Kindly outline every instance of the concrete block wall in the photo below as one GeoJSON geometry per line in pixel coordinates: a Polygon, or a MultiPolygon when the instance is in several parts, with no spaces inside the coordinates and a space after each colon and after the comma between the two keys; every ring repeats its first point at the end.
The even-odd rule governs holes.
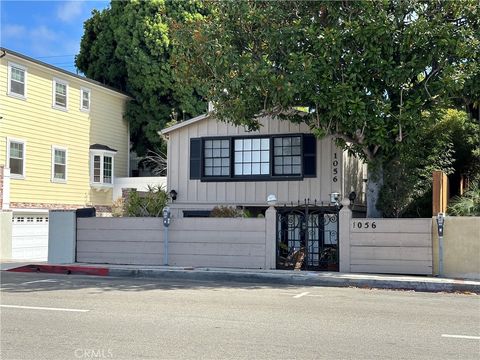
{"type": "Polygon", "coordinates": [[[433,244],[434,268],[434,274],[454,278],[463,278],[480,280],[480,217],[457,217],[447,216],[445,219],[444,229],[443,250],[443,274],[439,274],[439,259],[438,255],[439,251],[438,236],[437,226],[435,216],[432,220],[433,244]]]}

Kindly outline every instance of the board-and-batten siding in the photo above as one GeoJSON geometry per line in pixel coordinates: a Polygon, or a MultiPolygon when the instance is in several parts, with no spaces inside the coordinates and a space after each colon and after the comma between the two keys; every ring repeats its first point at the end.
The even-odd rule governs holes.
{"type": "Polygon", "coordinates": [[[341,192],[342,184],[341,174],[342,164],[342,150],[337,148],[330,137],[317,141],[317,152],[316,161],[317,173],[315,178],[306,178],[302,180],[282,181],[251,181],[203,182],[189,179],[189,155],[190,139],[211,136],[240,136],[306,133],[310,133],[308,126],[280,120],[273,120],[265,118],[260,121],[262,125],[259,131],[247,132],[242,128],[219,122],[211,117],[176,130],[169,133],[168,152],[168,188],[177,190],[178,197],[172,207],[176,208],[210,208],[218,204],[241,205],[254,205],[265,206],[268,194],[276,194],[279,204],[301,201],[307,199],[328,202],[332,192],[341,192]],[[337,183],[332,181],[332,162],[334,152],[337,152],[339,174],[337,183]]]}
{"type": "Polygon", "coordinates": [[[114,165],[115,176],[127,176],[128,142],[128,125],[123,119],[126,97],[62,73],[7,54],[0,62],[0,111],[2,118],[0,122],[0,164],[7,164],[7,137],[19,139],[26,142],[26,176],[24,180],[12,179],[10,201],[17,203],[81,204],[106,205],[111,204],[111,192],[97,192],[90,188],[90,162],[89,145],[96,143],[104,144],[118,150],[114,165]],[[27,99],[23,100],[8,95],[8,62],[27,67],[27,79],[26,83],[27,99]],[[52,145],[67,148],[67,184],[51,182],[52,154],[52,145]],[[68,82],[68,112],[52,108],[52,78],[57,78],[68,82]],[[91,89],[91,112],[80,112],[80,87],[91,89]]]}

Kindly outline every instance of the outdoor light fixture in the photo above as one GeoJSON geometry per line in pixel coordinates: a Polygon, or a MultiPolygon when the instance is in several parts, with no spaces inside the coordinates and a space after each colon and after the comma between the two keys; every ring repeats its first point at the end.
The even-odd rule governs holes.
{"type": "Polygon", "coordinates": [[[340,194],[337,192],[332,192],[330,195],[330,203],[334,205],[338,204],[338,202],[340,194]]]}
{"type": "Polygon", "coordinates": [[[274,194],[270,194],[269,196],[268,194],[267,200],[267,204],[270,206],[275,206],[277,202],[277,199],[275,195],[274,194]]]}
{"type": "Polygon", "coordinates": [[[176,191],[172,189],[169,194],[170,194],[170,196],[172,200],[173,201],[177,199],[177,193],[176,191]]]}
{"type": "Polygon", "coordinates": [[[356,199],[357,195],[355,191],[353,191],[349,194],[348,198],[350,201],[352,205],[356,199]]]}

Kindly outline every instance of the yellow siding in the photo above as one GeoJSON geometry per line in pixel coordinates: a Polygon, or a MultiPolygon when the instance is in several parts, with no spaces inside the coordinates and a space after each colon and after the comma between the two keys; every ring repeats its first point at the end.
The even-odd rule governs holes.
{"type": "Polygon", "coordinates": [[[127,97],[96,85],[28,61],[8,55],[1,59],[0,68],[0,140],[0,164],[7,164],[6,143],[7,136],[25,141],[26,166],[25,179],[11,179],[10,201],[14,203],[19,202],[40,204],[111,205],[112,191],[100,192],[93,190],[90,185],[90,160],[89,145],[96,143],[102,144],[118,150],[114,162],[115,176],[127,176],[128,146],[128,126],[122,118],[127,97]],[[7,95],[9,61],[27,67],[27,100],[22,100],[7,95]],[[67,148],[67,183],[55,183],[51,181],[52,159],[52,144],[67,148]],[[68,112],[52,108],[52,81],[54,77],[68,82],[68,112]],[[91,89],[91,112],[80,112],[80,87],[91,89]]]}

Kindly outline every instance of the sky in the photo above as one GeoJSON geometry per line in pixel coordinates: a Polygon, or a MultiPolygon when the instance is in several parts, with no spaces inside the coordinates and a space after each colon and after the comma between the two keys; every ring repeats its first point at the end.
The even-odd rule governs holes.
{"type": "Polygon", "coordinates": [[[75,73],[74,56],[79,53],[81,37],[83,33],[83,24],[91,15],[93,9],[101,10],[109,6],[110,1],[96,1],[82,0],[64,1],[60,0],[54,1],[44,1],[0,0],[0,42],[1,46],[75,73]]]}

